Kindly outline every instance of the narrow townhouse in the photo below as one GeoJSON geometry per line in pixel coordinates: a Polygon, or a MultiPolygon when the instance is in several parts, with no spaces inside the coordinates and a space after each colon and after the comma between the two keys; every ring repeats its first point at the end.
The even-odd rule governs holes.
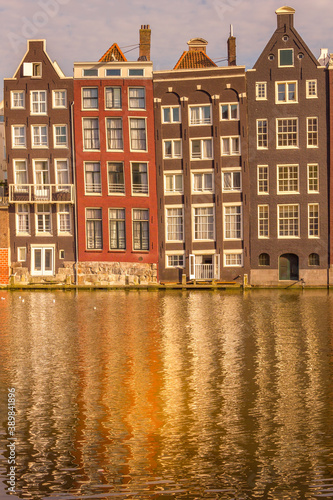
{"type": "Polygon", "coordinates": [[[150,59],[150,42],[151,30],[147,24],[140,28],[139,60],[129,62],[115,42],[97,62],[78,62],[74,64],[74,118],[76,153],[79,283],[134,284],[157,282],[157,212],[152,70],[153,65],[150,59]]]}
{"type": "Polygon", "coordinates": [[[154,72],[155,130],[159,233],[159,271],[161,281],[180,282],[185,274],[187,280],[217,280],[242,282],[249,270],[249,246],[247,189],[248,185],[247,153],[246,96],[245,67],[236,65],[236,39],[231,33],[228,42],[228,65],[219,68],[206,53],[207,41],[201,38],[191,39],[173,70],[154,72]]]}
{"type": "Polygon", "coordinates": [[[328,285],[328,241],[329,208],[328,201],[327,94],[327,71],[324,63],[316,59],[294,27],[294,9],[288,6],[277,9],[277,27],[253,68],[247,71],[250,194],[251,200],[250,211],[251,231],[250,244],[251,266],[250,284],[255,285],[280,285],[287,286],[293,283],[303,283],[307,285],[328,285]]]}
{"type": "Polygon", "coordinates": [[[68,282],[74,280],[75,245],[74,230],[74,189],[72,167],[71,104],[73,100],[73,79],[65,76],[56,62],[52,62],[46,51],[46,40],[29,40],[27,50],[13,77],[4,79],[4,102],[5,132],[9,193],[10,258],[14,282],[32,283],[49,281],[58,282],[68,282]]]}

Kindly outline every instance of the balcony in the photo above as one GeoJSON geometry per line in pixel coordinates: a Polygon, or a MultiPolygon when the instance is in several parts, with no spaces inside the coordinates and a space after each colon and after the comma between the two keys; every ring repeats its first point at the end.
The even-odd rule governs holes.
{"type": "Polygon", "coordinates": [[[213,264],[195,264],[195,279],[210,280],[212,280],[214,276],[214,271],[213,264]]]}
{"type": "Polygon", "coordinates": [[[62,185],[56,184],[44,184],[40,185],[36,184],[9,184],[9,203],[74,203],[74,184],[69,184],[62,185]]]}

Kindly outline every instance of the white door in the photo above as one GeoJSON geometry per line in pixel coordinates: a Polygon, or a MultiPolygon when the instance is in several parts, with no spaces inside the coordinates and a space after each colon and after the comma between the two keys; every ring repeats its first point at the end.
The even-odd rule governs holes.
{"type": "Polygon", "coordinates": [[[31,274],[35,276],[49,276],[54,274],[54,249],[52,248],[40,247],[42,248],[32,248],[32,259],[31,274]]]}

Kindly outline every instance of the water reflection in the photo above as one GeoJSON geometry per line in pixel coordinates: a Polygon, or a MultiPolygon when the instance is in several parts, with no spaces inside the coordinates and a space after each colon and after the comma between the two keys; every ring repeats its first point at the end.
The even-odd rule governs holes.
{"type": "MultiPolygon", "coordinates": [[[[324,291],[258,291],[250,293],[182,292],[116,292],[30,292],[0,293],[6,299],[0,301],[1,411],[3,431],[0,435],[0,450],[6,449],[6,387],[15,387],[17,394],[17,495],[23,498],[81,498],[109,498],[113,495],[147,499],[163,493],[163,498],[274,499],[314,498],[328,494],[332,486],[332,366],[333,296],[324,291]]],[[[6,462],[0,458],[2,477],[6,470],[6,462]]]]}

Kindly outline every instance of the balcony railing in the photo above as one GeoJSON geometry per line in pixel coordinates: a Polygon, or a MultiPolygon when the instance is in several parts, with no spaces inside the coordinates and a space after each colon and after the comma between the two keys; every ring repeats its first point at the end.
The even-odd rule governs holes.
{"type": "Polygon", "coordinates": [[[118,193],[125,193],[125,185],[123,184],[109,183],[109,194],[118,193]]]}
{"type": "Polygon", "coordinates": [[[195,264],[195,279],[210,280],[212,280],[214,276],[213,275],[213,264],[195,264]]]}
{"type": "Polygon", "coordinates": [[[9,203],[74,203],[74,184],[44,184],[40,185],[36,184],[9,184],[9,203]]]}

